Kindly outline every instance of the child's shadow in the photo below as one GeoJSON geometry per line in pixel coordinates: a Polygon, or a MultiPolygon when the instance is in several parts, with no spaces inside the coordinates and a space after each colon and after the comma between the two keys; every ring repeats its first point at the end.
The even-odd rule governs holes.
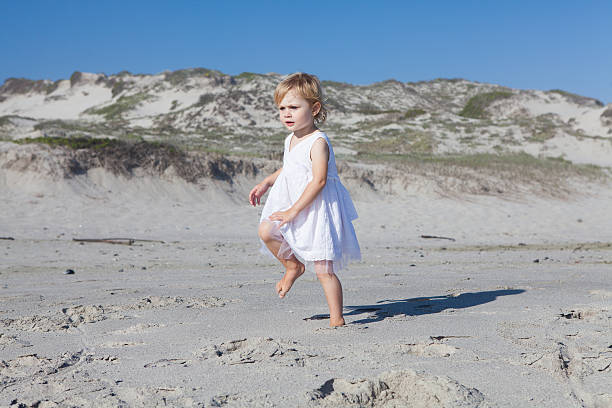
{"type": "MultiPolygon", "coordinates": [[[[526,291],[518,288],[505,290],[488,291],[469,293],[463,293],[457,296],[447,295],[442,296],[426,297],[392,300],[388,299],[379,301],[372,305],[350,306],[345,306],[350,312],[344,314],[344,316],[353,316],[367,314],[370,315],[366,318],[351,322],[351,324],[364,324],[378,322],[390,317],[401,315],[415,316],[427,314],[438,313],[447,309],[459,309],[466,308],[494,301],[498,296],[515,295],[526,291]]],[[[315,315],[304,320],[328,319],[329,315],[315,315]]]]}

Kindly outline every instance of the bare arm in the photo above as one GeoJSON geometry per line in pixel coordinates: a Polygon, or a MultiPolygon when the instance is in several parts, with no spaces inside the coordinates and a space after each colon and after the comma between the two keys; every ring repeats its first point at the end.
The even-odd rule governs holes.
{"type": "Polygon", "coordinates": [[[251,205],[255,206],[260,204],[260,199],[275,182],[278,176],[282,172],[282,167],[265,178],[262,182],[257,185],[250,191],[249,196],[249,201],[251,205]]]}
{"type": "Polygon", "coordinates": [[[272,220],[276,220],[281,221],[281,226],[292,220],[305,208],[312,203],[312,202],[325,186],[327,179],[327,168],[329,157],[329,149],[326,141],[319,137],[313,144],[311,151],[313,178],[306,186],[304,191],[298,200],[294,203],[292,207],[285,211],[276,212],[269,217],[272,220]]]}

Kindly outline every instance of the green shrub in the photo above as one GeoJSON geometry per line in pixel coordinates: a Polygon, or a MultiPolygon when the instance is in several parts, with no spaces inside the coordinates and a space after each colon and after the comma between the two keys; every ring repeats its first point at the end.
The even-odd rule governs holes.
{"type": "Polygon", "coordinates": [[[115,97],[122,92],[127,88],[127,83],[121,80],[118,80],[118,81],[114,83],[111,90],[113,99],[115,97]]]}
{"type": "Polygon", "coordinates": [[[164,79],[169,82],[173,85],[180,85],[185,83],[189,78],[197,76],[209,76],[215,72],[211,70],[204,68],[193,68],[191,69],[184,69],[166,73],[165,72],[164,79]]]}
{"type": "Polygon", "coordinates": [[[71,87],[78,83],[82,78],[82,73],[78,71],[76,71],[71,75],[70,80],[71,87]]]}
{"type": "Polygon", "coordinates": [[[215,100],[215,95],[210,93],[206,93],[201,95],[197,103],[198,106],[202,106],[212,102],[215,100]]]}
{"type": "Polygon", "coordinates": [[[459,114],[460,116],[477,119],[483,119],[487,117],[486,109],[493,103],[499,100],[510,98],[513,94],[511,92],[503,91],[493,91],[495,92],[484,93],[476,95],[468,100],[467,104],[459,114]]]}
{"type": "Polygon", "coordinates": [[[56,81],[48,85],[46,89],[46,94],[50,94],[54,92],[58,87],[61,80],[56,80],[56,81]]]}

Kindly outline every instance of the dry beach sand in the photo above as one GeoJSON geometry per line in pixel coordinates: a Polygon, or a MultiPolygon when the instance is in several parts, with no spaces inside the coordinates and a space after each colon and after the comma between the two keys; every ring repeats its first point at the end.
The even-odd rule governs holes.
{"type": "Polygon", "coordinates": [[[237,176],[232,187],[215,181],[203,188],[176,178],[143,176],[127,179],[97,168],[70,179],[45,177],[39,172],[20,171],[13,168],[0,171],[0,235],[14,240],[0,240],[0,406],[150,406],[495,407],[612,407],[612,185],[596,183],[577,185],[574,193],[559,197],[518,194],[511,197],[459,194],[444,197],[422,180],[416,180],[400,194],[375,194],[347,181],[361,218],[355,222],[364,260],[343,273],[346,327],[328,329],[324,296],[314,274],[303,275],[283,301],[274,294],[274,284],[282,272],[274,261],[259,254],[256,233],[259,211],[246,204],[246,193],[255,179],[237,176]],[[140,238],[131,245],[74,242],[73,238],[140,238]],[[455,239],[424,238],[422,234],[455,239]]]}

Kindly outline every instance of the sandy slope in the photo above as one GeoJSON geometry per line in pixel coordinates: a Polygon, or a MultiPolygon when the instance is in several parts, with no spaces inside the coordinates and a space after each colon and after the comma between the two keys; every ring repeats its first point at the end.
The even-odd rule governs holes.
{"type": "Polygon", "coordinates": [[[609,215],[612,186],[585,185],[581,194],[562,200],[520,196],[510,200],[481,196],[441,197],[415,185],[404,194],[382,197],[354,190],[360,217],[355,223],[364,258],[343,274],[347,327],[329,330],[323,316],[327,311],[320,286],[311,274],[304,275],[283,302],[274,295],[273,287],[281,272],[275,263],[259,254],[255,233],[259,212],[241,200],[253,181],[238,178],[232,188],[211,182],[205,189],[178,180],[143,177],[126,180],[99,169],[72,179],[52,181],[35,173],[1,170],[0,235],[16,238],[0,242],[0,406],[21,402],[27,406],[85,405],[106,406],[399,406],[606,407],[612,405],[612,338],[610,329],[612,298],[612,219],[609,215]],[[112,237],[161,240],[165,242],[136,242],[133,246],[72,242],[72,238],[112,237]],[[425,234],[452,237],[456,241],[420,238],[425,234]]]}

